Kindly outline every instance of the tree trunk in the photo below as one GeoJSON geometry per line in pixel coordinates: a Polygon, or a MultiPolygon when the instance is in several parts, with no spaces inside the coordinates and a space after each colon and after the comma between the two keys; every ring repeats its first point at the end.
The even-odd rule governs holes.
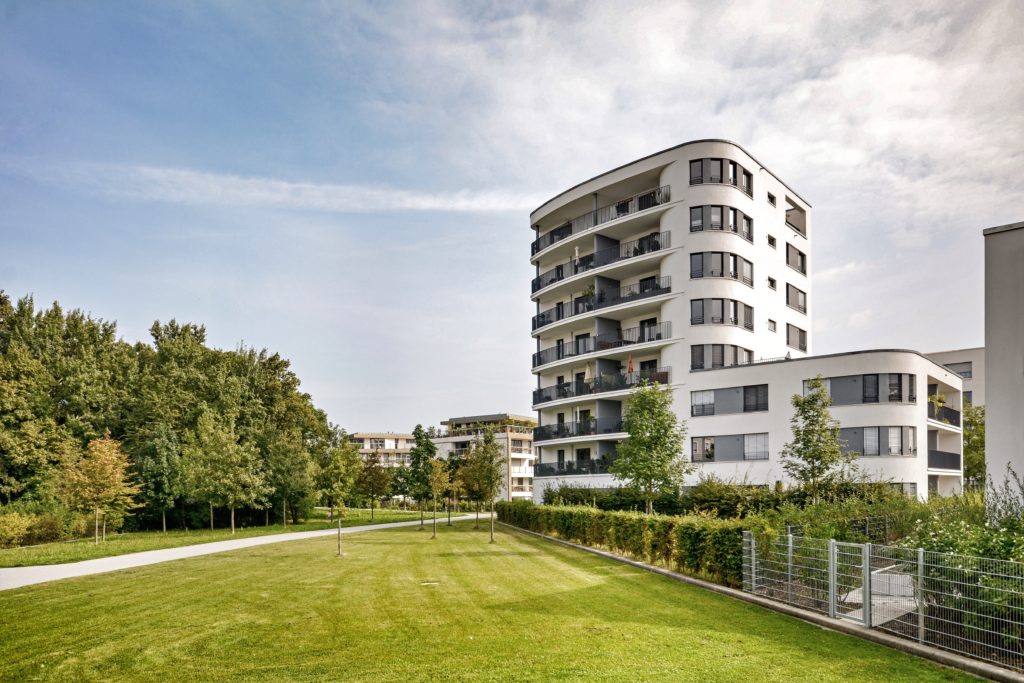
{"type": "Polygon", "coordinates": [[[209,505],[210,505],[210,528],[212,532],[214,529],[214,508],[212,500],[209,505]]]}
{"type": "Polygon", "coordinates": [[[494,543],[494,527],[495,523],[494,518],[494,502],[493,497],[490,504],[490,511],[491,515],[490,522],[490,543],[494,543]]]}
{"type": "Polygon", "coordinates": [[[371,494],[370,504],[371,516],[371,523],[374,519],[374,509],[375,503],[374,498],[371,494]]]}
{"type": "Polygon", "coordinates": [[[329,522],[333,523],[334,519],[334,507],[333,500],[331,504],[329,507],[329,522]]]}
{"type": "Polygon", "coordinates": [[[106,537],[106,514],[105,511],[102,517],[102,539],[105,543],[106,537]]]}
{"type": "Polygon", "coordinates": [[[98,546],[99,540],[99,507],[95,508],[94,533],[94,541],[98,546]]]}
{"type": "Polygon", "coordinates": [[[436,538],[437,518],[436,512],[437,502],[436,494],[433,498],[433,510],[432,533],[432,539],[436,538]]]}
{"type": "Polygon", "coordinates": [[[288,524],[287,515],[287,500],[283,499],[283,523],[285,530],[288,524]]]}
{"type": "Polygon", "coordinates": [[[265,526],[269,526],[269,507],[265,509],[265,526]]]}
{"type": "Polygon", "coordinates": [[[425,522],[424,517],[424,507],[422,501],[418,501],[418,505],[420,509],[421,515],[421,524],[419,528],[421,531],[425,528],[424,526],[425,522]]]}
{"type": "Polygon", "coordinates": [[[337,556],[342,557],[341,535],[342,525],[340,515],[338,521],[337,547],[337,556]]]}
{"type": "Polygon", "coordinates": [[[447,525],[450,526],[452,525],[451,519],[452,511],[452,502],[450,498],[448,502],[447,515],[447,525]]]}
{"type": "Polygon", "coordinates": [[[481,505],[479,501],[476,504],[476,518],[474,526],[474,529],[479,529],[480,509],[481,505]]]}
{"type": "Polygon", "coordinates": [[[163,533],[167,533],[166,512],[166,508],[162,508],[162,525],[163,533]]]}
{"type": "Polygon", "coordinates": [[[235,533],[235,509],[233,504],[230,509],[231,530],[231,534],[234,535],[235,533]]]}

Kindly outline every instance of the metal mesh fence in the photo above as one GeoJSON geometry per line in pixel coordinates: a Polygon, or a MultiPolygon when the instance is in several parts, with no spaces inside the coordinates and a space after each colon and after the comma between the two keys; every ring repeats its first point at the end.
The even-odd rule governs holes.
{"type": "Polygon", "coordinates": [[[743,586],[746,591],[833,617],[848,620],[898,636],[1024,673],[1024,563],[935,552],[868,543],[847,543],[788,534],[760,542],[751,532],[744,532],[743,586]]]}

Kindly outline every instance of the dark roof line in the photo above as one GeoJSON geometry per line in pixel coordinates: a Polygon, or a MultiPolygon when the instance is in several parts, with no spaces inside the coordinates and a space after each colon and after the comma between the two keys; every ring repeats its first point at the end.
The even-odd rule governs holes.
{"type": "Polygon", "coordinates": [[[904,353],[916,355],[938,367],[948,372],[952,372],[939,363],[922,352],[910,349],[867,349],[827,354],[813,355],[796,358],[783,358],[756,362],[702,370],[698,372],[712,372],[740,368],[748,368],[763,365],[782,363],[810,361],[821,359],[864,354],[885,353],[904,353]]]}
{"type": "Polygon", "coordinates": [[[986,236],[993,234],[1015,230],[1024,228],[1024,221],[998,226],[988,228],[983,230],[983,235],[986,236]]]}
{"type": "Polygon", "coordinates": [[[598,174],[571,187],[553,196],[531,211],[531,215],[553,200],[603,176],[613,173],[621,169],[671,151],[690,145],[709,142],[718,142],[733,145],[742,151],[761,166],[761,168],[771,175],[809,207],[813,206],[802,197],[786,183],[769,169],[741,145],[733,141],[725,139],[698,139],[682,143],[659,151],[634,160],[598,174]]]}

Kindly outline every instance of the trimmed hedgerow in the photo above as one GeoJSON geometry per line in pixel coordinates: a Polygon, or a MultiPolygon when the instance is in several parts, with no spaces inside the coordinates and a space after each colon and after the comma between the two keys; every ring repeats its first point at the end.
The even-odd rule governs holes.
{"type": "Polygon", "coordinates": [[[745,524],[740,520],[722,520],[709,515],[673,516],[647,515],[635,512],[606,511],[584,506],[537,506],[528,501],[498,502],[496,509],[499,520],[510,525],[580,544],[603,549],[649,563],[665,566],[680,572],[701,577],[729,586],[740,586],[742,581],[742,532],[745,524]]]}

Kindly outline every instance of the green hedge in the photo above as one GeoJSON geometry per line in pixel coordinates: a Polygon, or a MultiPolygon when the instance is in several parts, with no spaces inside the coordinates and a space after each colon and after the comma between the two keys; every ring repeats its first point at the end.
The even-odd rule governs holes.
{"type": "Polygon", "coordinates": [[[704,515],[678,516],[646,515],[634,512],[606,511],[584,506],[557,506],[535,505],[528,501],[498,502],[496,509],[499,520],[510,525],[591,547],[601,548],[648,563],[660,565],[729,586],[738,587],[742,584],[742,520],[726,520],[704,515]]]}

